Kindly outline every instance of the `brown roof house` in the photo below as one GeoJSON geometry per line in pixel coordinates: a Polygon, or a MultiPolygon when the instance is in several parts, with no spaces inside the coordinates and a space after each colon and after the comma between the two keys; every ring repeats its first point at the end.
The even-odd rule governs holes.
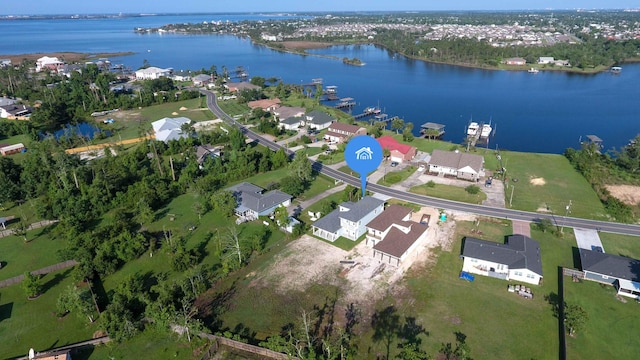
{"type": "Polygon", "coordinates": [[[360,126],[348,124],[337,122],[333,122],[328,128],[327,132],[325,133],[324,138],[326,141],[340,143],[347,141],[351,137],[359,135],[367,135],[367,130],[360,126]]]}
{"type": "Polygon", "coordinates": [[[410,208],[394,204],[387,207],[382,213],[372,220],[366,225],[367,231],[366,244],[373,247],[373,256],[390,264],[397,265],[416,249],[420,240],[426,238],[428,228],[427,224],[419,223],[410,220],[412,212],[410,208]]]}
{"type": "Polygon", "coordinates": [[[482,156],[474,154],[464,153],[457,151],[452,152],[440,150],[434,150],[431,155],[428,172],[440,175],[445,175],[454,176],[461,179],[475,181],[484,176],[484,170],[483,168],[484,160],[482,156]]]}
{"type": "Polygon", "coordinates": [[[272,99],[263,99],[259,100],[251,101],[247,104],[252,110],[258,108],[260,108],[265,111],[270,112],[271,112],[280,107],[281,101],[280,99],[276,98],[272,99]]]}

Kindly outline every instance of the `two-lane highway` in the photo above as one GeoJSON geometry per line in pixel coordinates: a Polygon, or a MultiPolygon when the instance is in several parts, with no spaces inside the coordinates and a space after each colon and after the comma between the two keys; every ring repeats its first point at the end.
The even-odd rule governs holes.
{"type": "MultiPolygon", "coordinates": [[[[375,184],[368,184],[367,189],[372,192],[381,194],[420,205],[449,210],[458,211],[498,218],[536,222],[542,219],[548,219],[558,226],[562,226],[596,230],[629,235],[640,236],[640,225],[609,222],[576,218],[522,211],[510,209],[496,208],[480,205],[464,203],[420,195],[375,184]]],[[[245,136],[275,151],[283,147],[267,139],[252,131],[236,121],[218,107],[215,93],[205,90],[200,91],[207,96],[207,107],[217,116],[228,123],[239,128],[245,136]]],[[[356,187],[360,187],[360,179],[341,172],[314,161],[311,166],[318,172],[356,187]]],[[[284,149],[290,156],[294,155],[290,150],[284,149]]]]}

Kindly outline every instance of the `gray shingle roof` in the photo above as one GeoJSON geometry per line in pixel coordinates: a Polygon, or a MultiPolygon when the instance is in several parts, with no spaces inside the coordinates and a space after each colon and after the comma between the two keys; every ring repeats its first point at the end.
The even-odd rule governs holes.
{"type": "Polygon", "coordinates": [[[306,114],[308,124],[309,123],[319,125],[325,124],[336,120],[334,119],[326,113],[316,110],[312,110],[314,111],[311,111],[306,114]]]}
{"type": "Polygon", "coordinates": [[[304,119],[301,117],[297,117],[291,116],[293,117],[288,117],[285,119],[279,122],[287,125],[293,125],[301,122],[304,119]]]}
{"type": "Polygon", "coordinates": [[[360,221],[364,217],[373,211],[377,207],[383,205],[385,201],[368,196],[355,203],[350,201],[344,202],[336,209],[317,221],[313,225],[314,227],[335,233],[341,228],[340,223],[341,218],[354,222],[360,221]]]}
{"type": "Polygon", "coordinates": [[[292,196],[281,191],[275,190],[262,194],[263,189],[255,185],[245,182],[244,182],[226,189],[233,193],[237,200],[239,207],[245,207],[256,212],[261,212],[286,201],[292,198],[292,196]]]}
{"type": "Polygon", "coordinates": [[[508,237],[507,242],[504,244],[467,237],[466,236],[462,256],[508,265],[510,269],[527,269],[541,276],[543,276],[539,245],[538,242],[528,237],[521,235],[513,235],[508,237]]]}
{"type": "Polygon", "coordinates": [[[580,249],[581,266],[583,270],[617,278],[638,282],[640,282],[640,260],[594,251],[584,249],[580,249]]]}
{"type": "Polygon", "coordinates": [[[432,152],[429,164],[434,165],[447,167],[460,170],[466,166],[469,166],[478,172],[482,169],[483,161],[484,161],[483,157],[479,155],[460,152],[454,152],[439,150],[437,149],[432,152]]]}

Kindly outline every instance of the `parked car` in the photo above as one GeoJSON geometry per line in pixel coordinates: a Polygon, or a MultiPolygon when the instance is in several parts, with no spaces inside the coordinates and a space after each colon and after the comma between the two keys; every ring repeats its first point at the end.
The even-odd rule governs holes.
{"type": "Polygon", "coordinates": [[[591,248],[591,250],[597,252],[604,253],[603,248],[600,246],[592,245],[591,248]]]}
{"type": "Polygon", "coordinates": [[[423,172],[425,170],[425,166],[424,165],[420,165],[418,168],[418,169],[419,172],[423,172]]]}
{"type": "Polygon", "coordinates": [[[399,165],[399,163],[394,161],[394,162],[391,163],[391,167],[397,167],[395,166],[399,165]]]}

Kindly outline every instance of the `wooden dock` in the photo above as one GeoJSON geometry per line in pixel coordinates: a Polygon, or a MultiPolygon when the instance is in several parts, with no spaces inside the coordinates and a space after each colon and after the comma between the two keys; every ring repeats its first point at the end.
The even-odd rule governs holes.
{"type": "Polygon", "coordinates": [[[334,106],[334,108],[339,109],[350,108],[356,105],[356,103],[354,99],[349,97],[345,98],[341,98],[339,103],[334,106]]]}
{"type": "Polygon", "coordinates": [[[445,133],[445,125],[443,124],[436,123],[432,122],[428,122],[421,125],[421,134],[425,135],[425,137],[432,138],[438,138],[442,137],[445,133]]]}
{"type": "Polygon", "coordinates": [[[354,118],[355,120],[363,118],[370,116],[374,116],[377,115],[381,113],[381,111],[379,108],[375,107],[369,107],[364,110],[363,113],[355,115],[354,118]]]}

